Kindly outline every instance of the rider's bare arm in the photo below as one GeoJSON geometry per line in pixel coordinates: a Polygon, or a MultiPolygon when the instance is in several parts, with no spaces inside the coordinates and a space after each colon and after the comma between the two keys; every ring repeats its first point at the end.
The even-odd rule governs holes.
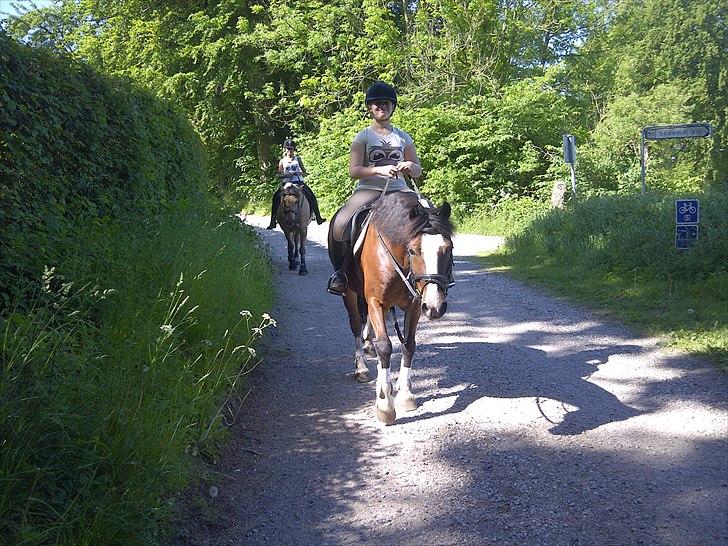
{"type": "Polygon", "coordinates": [[[410,175],[415,178],[419,178],[422,174],[422,169],[415,149],[414,144],[410,144],[405,147],[404,154],[404,161],[398,163],[397,168],[399,171],[410,175]]]}
{"type": "Polygon", "coordinates": [[[300,169],[300,170],[298,174],[301,174],[303,176],[307,176],[308,173],[307,172],[303,162],[299,155],[297,157],[298,161],[300,169]]]}

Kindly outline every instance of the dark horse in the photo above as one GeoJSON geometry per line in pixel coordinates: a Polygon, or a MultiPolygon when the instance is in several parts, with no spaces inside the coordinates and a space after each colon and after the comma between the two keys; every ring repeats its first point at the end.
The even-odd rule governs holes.
{"type": "Polygon", "coordinates": [[[411,390],[411,365],[415,347],[415,333],[421,313],[431,320],[440,318],[447,309],[446,297],[452,274],[452,239],[453,227],[450,221],[450,205],[446,202],[437,208],[423,206],[417,194],[410,192],[395,192],[374,203],[371,219],[362,244],[358,267],[351,258],[344,265],[349,281],[344,300],[355,341],[356,379],[361,382],[370,380],[365,358],[365,322],[372,327],[375,335],[374,346],[378,360],[378,371],[376,385],[376,419],[386,424],[392,424],[396,418],[396,408],[405,411],[416,409],[417,404],[411,390]],[[405,311],[404,334],[399,336],[402,343],[402,359],[396,393],[391,379],[390,364],[392,348],[385,322],[386,314],[396,306],[405,311]]]}
{"type": "Polygon", "coordinates": [[[286,183],[283,188],[280,203],[276,213],[276,218],[286,237],[287,241],[288,261],[290,270],[296,269],[300,252],[300,262],[299,275],[307,275],[305,242],[306,242],[308,226],[311,220],[311,212],[309,203],[300,186],[292,183],[286,183]]]}

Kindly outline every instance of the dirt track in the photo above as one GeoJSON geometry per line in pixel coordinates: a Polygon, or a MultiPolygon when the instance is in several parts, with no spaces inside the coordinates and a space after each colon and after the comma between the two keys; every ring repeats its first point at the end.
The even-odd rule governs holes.
{"type": "MultiPolygon", "coordinates": [[[[455,544],[728,544],[728,381],[708,364],[658,348],[656,340],[641,337],[501,275],[485,272],[466,259],[490,241],[466,236],[455,241],[457,285],[449,293],[449,311],[440,322],[421,322],[413,370],[413,390],[421,405],[417,411],[399,416],[394,426],[380,427],[373,418],[373,382],[362,386],[353,381],[353,343],[341,300],[323,290],[330,271],[325,249],[325,227],[311,226],[307,278],[288,271],[282,232],[260,231],[278,269],[280,297],[273,315],[279,325],[267,339],[265,360],[256,370],[243,414],[233,429],[233,439],[215,469],[219,495],[212,499],[203,491],[193,500],[173,542],[181,544],[455,544]]],[[[399,365],[399,343],[395,338],[394,371],[399,365]]],[[[247,222],[262,225],[265,219],[248,217],[247,222]]]]}

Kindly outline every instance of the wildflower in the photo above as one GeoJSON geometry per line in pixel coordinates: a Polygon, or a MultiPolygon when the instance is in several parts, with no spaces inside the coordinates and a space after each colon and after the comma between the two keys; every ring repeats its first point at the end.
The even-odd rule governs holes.
{"type": "Polygon", "coordinates": [[[245,309],[242,309],[239,314],[246,319],[251,317],[252,316],[251,312],[245,309]]]}
{"type": "Polygon", "coordinates": [[[167,334],[172,334],[174,331],[174,327],[168,324],[166,324],[160,326],[160,330],[167,334]]]}

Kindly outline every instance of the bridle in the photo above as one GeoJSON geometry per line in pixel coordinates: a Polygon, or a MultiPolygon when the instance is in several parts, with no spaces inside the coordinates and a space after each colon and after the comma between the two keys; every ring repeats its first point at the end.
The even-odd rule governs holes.
{"type": "Polygon", "coordinates": [[[448,264],[448,270],[446,275],[440,274],[429,274],[415,275],[410,267],[406,269],[397,260],[382,237],[381,234],[377,233],[379,240],[393,264],[395,270],[403,281],[411,296],[410,302],[418,301],[422,299],[422,294],[427,284],[434,284],[443,291],[444,295],[447,296],[448,289],[456,283],[451,280],[452,276],[453,260],[451,252],[448,264]],[[417,290],[417,283],[424,281],[422,290],[417,290]]]}
{"type": "MultiPolygon", "coordinates": [[[[302,202],[305,197],[302,192],[303,191],[296,190],[297,204],[295,210],[296,219],[291,225],[295,225],[299,218],[302,210],[302,202]]],[[[282,197],[283,205],[283,214],[284,220],[287,212],[294,211],[294,207],[286,205],[284,199],[286,195],[285,192],[282,197]]],[[[291,192],[287,195],[293,195],[293,192],[291,192]]]]}

